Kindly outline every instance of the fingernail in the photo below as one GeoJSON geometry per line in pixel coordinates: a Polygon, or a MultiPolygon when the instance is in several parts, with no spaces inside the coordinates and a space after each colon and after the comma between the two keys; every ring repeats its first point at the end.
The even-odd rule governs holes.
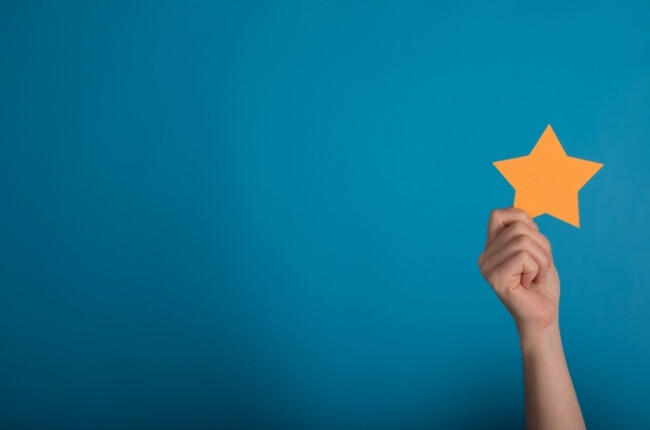
{"type": "Polygon", "coordinates": [[[532,226],[535,230],[539,230],[539,228],[536,223],[532,220],[530,221],[532,226]]]}

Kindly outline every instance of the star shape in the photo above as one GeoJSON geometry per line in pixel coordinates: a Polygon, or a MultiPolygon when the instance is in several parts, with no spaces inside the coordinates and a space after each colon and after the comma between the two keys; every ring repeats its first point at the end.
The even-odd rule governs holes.
{"type": "Polygon", "coordinates": [[[526,156],[494,162],[494,165],[515,190],[514,207],[525,210],[532,218],[544,214],[549,214],[576,227],[580,226],[579,218],[578,191],[593,177],[603,164],[568,156],[558,139],[555,133],[549,124],[530,153],[526,156]]]}

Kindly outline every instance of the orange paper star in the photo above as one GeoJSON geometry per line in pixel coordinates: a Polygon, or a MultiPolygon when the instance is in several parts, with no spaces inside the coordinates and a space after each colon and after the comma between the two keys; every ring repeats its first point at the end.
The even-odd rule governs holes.
{"type": "Polygon", "coordinates": [[[515,189],[514,207],[525,210],[531,217],[548,214],[575,226],[579,227],[578,191],[593,177],[603,164],[567,156],[553,130],[549,124],[529,155],[492,163],[515,189]]]}

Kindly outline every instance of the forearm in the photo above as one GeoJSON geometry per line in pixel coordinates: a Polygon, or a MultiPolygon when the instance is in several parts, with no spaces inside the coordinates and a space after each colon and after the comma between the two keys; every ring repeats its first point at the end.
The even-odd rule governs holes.
{"type": "Polygon", "coordinates": [[[586,428],[566,362],[559,331],[558,318],[560,284],[559,275],[553,261],[550,243],[527,213],[518,209],[510,208],[492,211],[488,225],[488,235],[485,248],[478,261],[481,273],[495,291],[514,319],[518,328],[523,359],[524,376],[526,428],[530,430],[578,430],[586,428]]]}
{"type": "Polygon", "coordinates": [[[584,429],[585,425],[569,372],[564,353],[558,324],[556,322],[542,331],[532,332],[520,331],[520,340],[523,358],[526,426],[526,430],[543,430],[584,429]]]}

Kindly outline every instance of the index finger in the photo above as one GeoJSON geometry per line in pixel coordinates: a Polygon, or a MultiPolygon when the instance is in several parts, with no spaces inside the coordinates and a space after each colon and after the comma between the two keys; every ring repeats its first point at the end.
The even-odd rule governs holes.
{"type": "Polygon", "coordinates": [[[507,227],[511,224],[518,221],[530,224],[533,228],[538,229],[536,225],[525,211],[512,207],[513,208],[496,209],[491,212],[489,218],[487,236],[486,246],[496,239],[497,236],[507,227]]]}

